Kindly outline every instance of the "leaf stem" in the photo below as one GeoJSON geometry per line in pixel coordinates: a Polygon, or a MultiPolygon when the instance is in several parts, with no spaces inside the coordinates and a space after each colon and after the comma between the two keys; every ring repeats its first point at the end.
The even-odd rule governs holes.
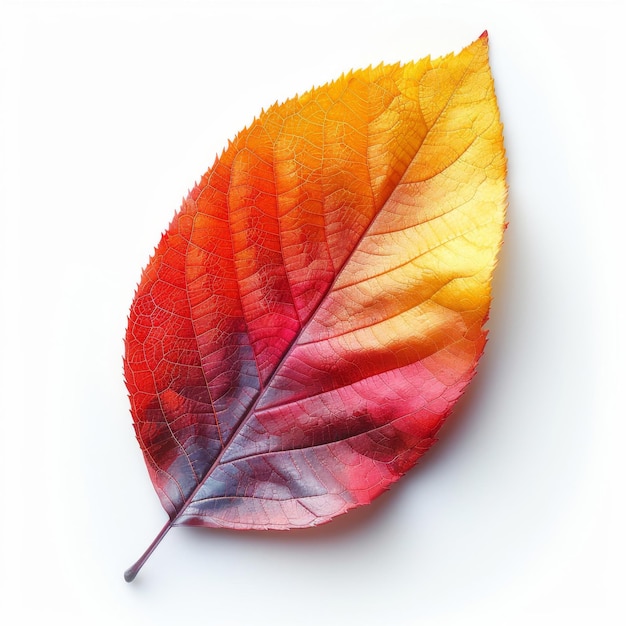
{"type": "Polygon", "coordinates": [[[134,565],[125,571],[124,576],[125,581],[130,583],[134,580],[138,573],[152,553],[156,548],[172,526],[172,520],[168,520],[168,521],[147,549],[134,565]]]}

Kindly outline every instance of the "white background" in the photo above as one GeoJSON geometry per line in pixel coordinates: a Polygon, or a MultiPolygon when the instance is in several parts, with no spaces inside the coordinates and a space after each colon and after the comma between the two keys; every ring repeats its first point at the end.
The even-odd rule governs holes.
{"type": "Polygon", "coordinates": [[[164,625],[172,623],[306,625],[484,625],[623,624],[625,619],[625,412],[618,398],[625,374],[622,296],[624,288],[624,177],[623,18],[616,2],[321,1],[309,2],[0,2],[1,384],[0,609],[12,624],[164,625]],[[121,573],[139,556],[166,520],[150,484],[132,429],[122,372],[123,338],[127,313],[140,271],[183,197],[233,135],[266,106],[334,78],[349,68],[458,51],[485,30],[489,29],[492,67],[503,119],[509,164],[510,222],[495,282],[490,341],[478,375],[434,448],[414,471],[376,502],[319,529],[288,533],[244,533],[177,528],[171,531],[132,585],[124,583],[121,573]]]}

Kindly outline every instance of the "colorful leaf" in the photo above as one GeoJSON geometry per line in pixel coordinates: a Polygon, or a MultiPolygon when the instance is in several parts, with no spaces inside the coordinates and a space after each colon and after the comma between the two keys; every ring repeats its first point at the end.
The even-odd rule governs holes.
{"type": "Polygon", "coordinates": [[[484,346],[491,277],[503,233],[506,189],[502,131],[489,68],[486,33],[456,56],[354,71],[336,81],[271,108],[237,136],[185,200],[144,271],[130,313],[126,341],[125,373],[136,432],[154,486],[170,519],[146,554],[125,575],[131,581],[161,538],[174,524],[244,529],[287,529],[314,526],[375,498],[412,467],[433,442],[439,428],[472,377],[484,346]]]}

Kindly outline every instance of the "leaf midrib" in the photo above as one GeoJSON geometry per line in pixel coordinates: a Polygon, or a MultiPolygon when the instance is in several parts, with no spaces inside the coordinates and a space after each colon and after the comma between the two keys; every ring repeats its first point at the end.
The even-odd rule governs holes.
{"type": "MultiPolygon", "coordinates": [[[[318,311],[365,238],[366,238],[378,217],[384,210],[390,198],[398,187],[403,184],[406,175],[419,153],[426,140],[450,104],[467,75],[478,54],[478,49],[469,61],[463,73],[451,92],[446,102],[424,135],[413,156],[407,164],[398,182],[391,190],[371,219],[369,223],[342,264],[307,320],[302,326],[299,331],[265,383],[257,393],[250,405],[240,419],[239,423],[227,440],[212,464],[204,474],[192,492],[183,503],[175,515],[170,518],[166,528],[176,525],[176,521],[193,502],[195,497],[221,461],[224,455],[245,425],[248,419],[255,411],[266,390],[271,384],[297,345],[299,340],[315,317],[318,311]]],[[[371,179],[368,168],[369,186],[371,190],[371,179]]],[[[418,99],[418,105],[422,110],[418,99]]]]}

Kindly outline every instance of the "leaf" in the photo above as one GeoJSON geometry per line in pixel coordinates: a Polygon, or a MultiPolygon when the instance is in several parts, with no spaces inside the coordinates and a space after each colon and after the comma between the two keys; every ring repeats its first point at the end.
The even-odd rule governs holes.
{"type": "Polygon", "coordinates": [[[155,489],[170,519],[148,551],[125,575],[130,581],[171,526],[184,525],[249,529],[287,529],[315,526],[375,498],[412,467],[435,440],[436,433],[472,377],[485,343],[491,277],[503,233],[506,189],[502,131],[488,63],[487,33],[457,55],[354,71],[329,84],[272,107],[236,137],[185,200],[144,271],[130,313],[126,338],[125,374],[136,432],[155,489]]]}

